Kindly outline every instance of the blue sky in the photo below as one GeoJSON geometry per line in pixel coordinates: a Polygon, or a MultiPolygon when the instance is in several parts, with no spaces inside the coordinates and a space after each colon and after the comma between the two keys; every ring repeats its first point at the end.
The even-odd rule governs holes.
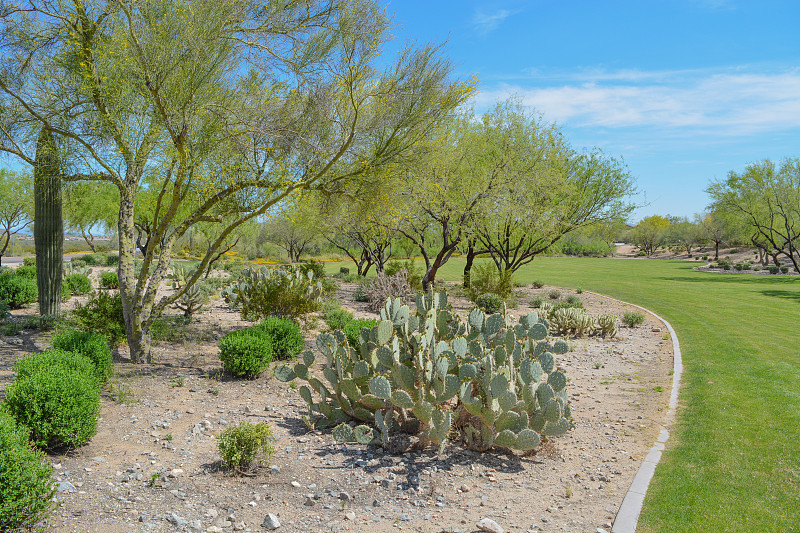
{"type": "Polygon", "coordinates": [[[768,158],[800,157],[800,1],[689,0],[571,1],[394,0],[386,5],[397,26],[394,34],[399,41],[443,42],[460,78],[477,73],[480,91],[473,102],[479,111],[514,94],[546,120],[559,124],[575,147],[599,147],[609,154],[623,157],[637,180],[639,208],[630,220],[653,214],[689,216],[704,210],[709,200],[704,191],[710,180],[724,178],[730,170],[742,171],[748,163],[768,158]]]}

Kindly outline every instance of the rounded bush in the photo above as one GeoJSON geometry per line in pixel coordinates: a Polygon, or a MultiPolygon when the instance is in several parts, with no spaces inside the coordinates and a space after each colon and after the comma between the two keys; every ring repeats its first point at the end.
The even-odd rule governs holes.
{"type": "Polygon", "coordinates": [[[52,506],[52,497],[55,491],[51,477],[52,469],[48,463],[44,461],[44,454],[31,448],[26,429],[16,424],[12,417],[0,410],[0,531],[12,531],[18,529],[30,529],[34,524],[48,515],[52,506]]]}
{"type": "Polygon", "coordinates": [[[263,322],[252,329],[257,330],[270,337],[273,355],[277,359],[289,359],[293,357],[305,347],[305,343],[298,324],[292,320],[275,317],[267,317],[263,322]]]}
{"type": "Polygon", "coordinates": [[[119,289],[119,281],[117,272],[105,272],[101,274],[101,287],[105,289],[119,289]]]}
{"type": "Polygon", "coordinates": [[[119,344],[124,340],[126,332],[121,296],[117,293],[101,291],[95,291],[90,295],[90,299],[84,306],[76,305],[72,315],[78,325],[82,330],[100,332],[108,338],[111,345],[119,344]]]}
{"type": "Polygon", "coordinates": [[[18,267],[15,272],[15,275],[22,278],[36,280],[36,266],[28,266],[24,265],[18,267]]]}
{"type": "Polygon", "coordinates": [[[324,313],[324,320],[333,331],[337,329],[342,330],[348,322],[353,320],[353,314],[347,310],[342,308],[332,309],[324,313]]]}
{"type": "Polygon", "coordinates": [[[70,329],[56,331],[51,340],[53,348],[76,353],[89,358],[93,364],[96,377],[101,385],[113,374],[113,361],[111,351],[105,337],[101,334],[70,329]]]}
{"type": "Polygon", "coordinates": [[[67,292],[71,295],[85,295],[90,293],[92,289],[91,282],[87,276],[80,274],[70,274],[63,279],[62,286],[62,292],[67,292]]]}
{"type": "Polygon", "coordinates": [[[243,421],[239,426],[233,426],[226,429],[217,437],[218,448],[225,464],[238,470],[243,470],[250,466],[254,460],[261,457],[268,460],[274,453],[274,448],[272,444],[272,431],[270,426],[266,423],[251,424],[243,421]]]}
{"type": "Polygon", "coordinates": [[[378,321],[374,319],[355,319],[346,323],[342,329],[346,336],[350,345],[355,348],[359,347],[359,337],[360,333],[363,328],[372,328],[377,325],[378,321]]]}
{"type": "Polygon", "coordinates": [[[31,279],[14,275],[8,272],[0,274],[0,300],[4,300],[8,304],[11,309],[19,309],[23,306],[37,301],[38,295],[37,283],[35,278],[31,279]]]}
{"type": "Polygon", "coordinates": [[[18,423],[30,429],[31,433],[30,438],[38,447],[55,447],[64,446],[75,447],[85,443],[97,433],[97,414],[99,410],[99,392],[95,375],[74,370],[62,365],[55,365],[47,368],[43,368],[22,379],[16,379],[7,389],[5,402],[9,413],[18,423]]]}
{"type": "Polygon", "coordinates": [[[115,254],[109,254],[106,256],[106,260],[105,265],[108,266],[115,266],[119,264],[119,255],[115,254]]]}
{"type": "Polygon", "coordinates": [[[23,380],[35,375],[43,370],[57,366],[85,375],[94,377],[98,386],[96,368],[94,364],[90,358],[86,356],[75,352],[57,348],[52,348],[40,353],[31,353],[17,360],[13,367],[16,374],[16,380],[23,380]]]}
{"type": "Polygon", "coordinates": [[[488,314],[492,314],[500,312],[502,309],[504,301],[499,295],[491,293],[485,293],[478,296],[475,301],[476,306],[488,314]]]}
{"type": "Polygon", "coordinates": [[[230,333],[219,341],[220,355],[224,370],[237,376],[254,379],[266,369],[272,360],[272,343],[270,337],[258,331],[253,331],[253,328],[247,328],[230,333]]]}

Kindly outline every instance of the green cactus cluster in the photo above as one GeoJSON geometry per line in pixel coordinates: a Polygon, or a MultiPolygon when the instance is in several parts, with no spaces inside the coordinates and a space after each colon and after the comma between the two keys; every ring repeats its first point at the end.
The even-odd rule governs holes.
{"type": "Polygon", "coordinates": [[[595,320],[584,310],[580,308],[561,308],[556,310],[550,315],[551,329],[555,334],[562,335],[573,335],[577,337],[581,337],[594,332],[595,326],[595,320]]]}
{"type": "Polygon", "coordinates": [[[609,314],[602,314],[597,319],[596,331],[604,338],[612,338],[616,336],[618,332],[617,321],[617,317],[609,314]]]}
{"type": "Polygon", "coordinates": [[[92,269],[84,264],[76,264],[72,262],[63,262],[62,279],[75,274],[86,276],[87,278],[92,274],[92,269]]]}
{"type": "Polygon", "coordinates": [[[208,294],[202,290],[201,286],[197,283],[187,289],[181,297],[174,303],[173,307],[184,312],[184,317],[192,317],[195,313],[199,312],[208,301],[208,294]]]}
{"type": "Polygon", "coordinates": [[[495,445],[520,450],[535,449],[543,436],[561,435],[572,427],[564,373],[556,368],[554,353],[565,353],[569,346],[563,341],[548,342],[548,321],[534,313],[522,317],[518,324],[512,325],[505,312],[488,315],[474,308],[465,324],[453,311],[444,292],[417,295],[415,312],[399,299],[388,298],[376,327],[361,329],[358,348],[350,347],[343,332],[322,333],[315,343],[324,360],[321,365],[321,379],[310,371],[318,360],[314,352],[307,350],[296,364],[277,367],[274,374],[281,381],[303,380],[308,383],[298,389],[309,408],[309,422],[328,427],[334,426],[334,438],[341,441],[388,446],[391,433],[399,431],[418,434],[422,445],[433,443],[442,448],[447,440],[456,435],[471,449],[482,451],[495,445]],[[349,424],[354,420],[364,423],[355,427],[349,424]]]}

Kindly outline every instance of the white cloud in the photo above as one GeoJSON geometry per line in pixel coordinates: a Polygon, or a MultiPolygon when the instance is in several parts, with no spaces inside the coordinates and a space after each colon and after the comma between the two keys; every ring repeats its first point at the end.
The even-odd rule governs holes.
{"type": "MultiPolygon", "coordinates": [[[[725,71],[584,71],[569,75],[551,75],[549,81],[560,78],[567,82],[557,86],[535,87],[525,84],[503,84],[479,94],[477,105],[481,107],[512,95],[519,97],[525,105],[533,107],[547,119],[571,126],[617,128],[645,126],[676,129],[691,128],[694,133],[705,131],[725,135],[747,135],[761,131],[797,128],[800,123],[800,68],[774,73],[755,73],[734,69],[725,71]]],[[[538,79],[549,80],[545,74],[538,79]]]]}
{"type": "Polygon", "coordinates": [[[485,34],[497,29],[502,22],[512,14],[512,11],[503,9],[492,13],[487,13],[481,10],[476,11],[473,16],[472,22],[475,28],[481,33],[485,34]]]}

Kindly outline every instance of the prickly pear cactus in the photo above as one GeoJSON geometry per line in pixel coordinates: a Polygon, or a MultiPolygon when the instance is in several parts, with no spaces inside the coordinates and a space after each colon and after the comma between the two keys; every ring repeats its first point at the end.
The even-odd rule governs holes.
{"type": "MultiPolygon", "coordinates": [[[[381,321],[374,327],[361,329],[358,350],[350,347],[342,331],[320,334],[315,345],[323,357],[320,380],[309,371],[318,362],[314,352],[306,351],[298,363],[276,367],[275,376],[282,381],[302,380],[308,382],[298,390],[309,406],[309,417],[318,417],[318,426],[336,426],[334,437],[338,440],[376,443],[386,446],[393,431],[417,432],[423,443],[431,442],[442,448],[447,440],[456,433],[472,449],[485,450],[494,445],[527,451],[538,446],[542,435],[561,435],[572,427],[566,392],[566,376],[555,367],[554,346],[548,342],[548,324],[535,313],[522,317],[517,325],[511,325],[503,314],[487,315],[478,309],[473,310],[464,324],[448,305],[446,292],[418,294],[414,313],[399,299],[389,298],[381,312],[381,321]],[[358,421],[375,426],[368,434],[365,424],[352,428],[350,421],[358,421]]],[[[567,344],[555,341],[559,348],[567,344]]]]}

